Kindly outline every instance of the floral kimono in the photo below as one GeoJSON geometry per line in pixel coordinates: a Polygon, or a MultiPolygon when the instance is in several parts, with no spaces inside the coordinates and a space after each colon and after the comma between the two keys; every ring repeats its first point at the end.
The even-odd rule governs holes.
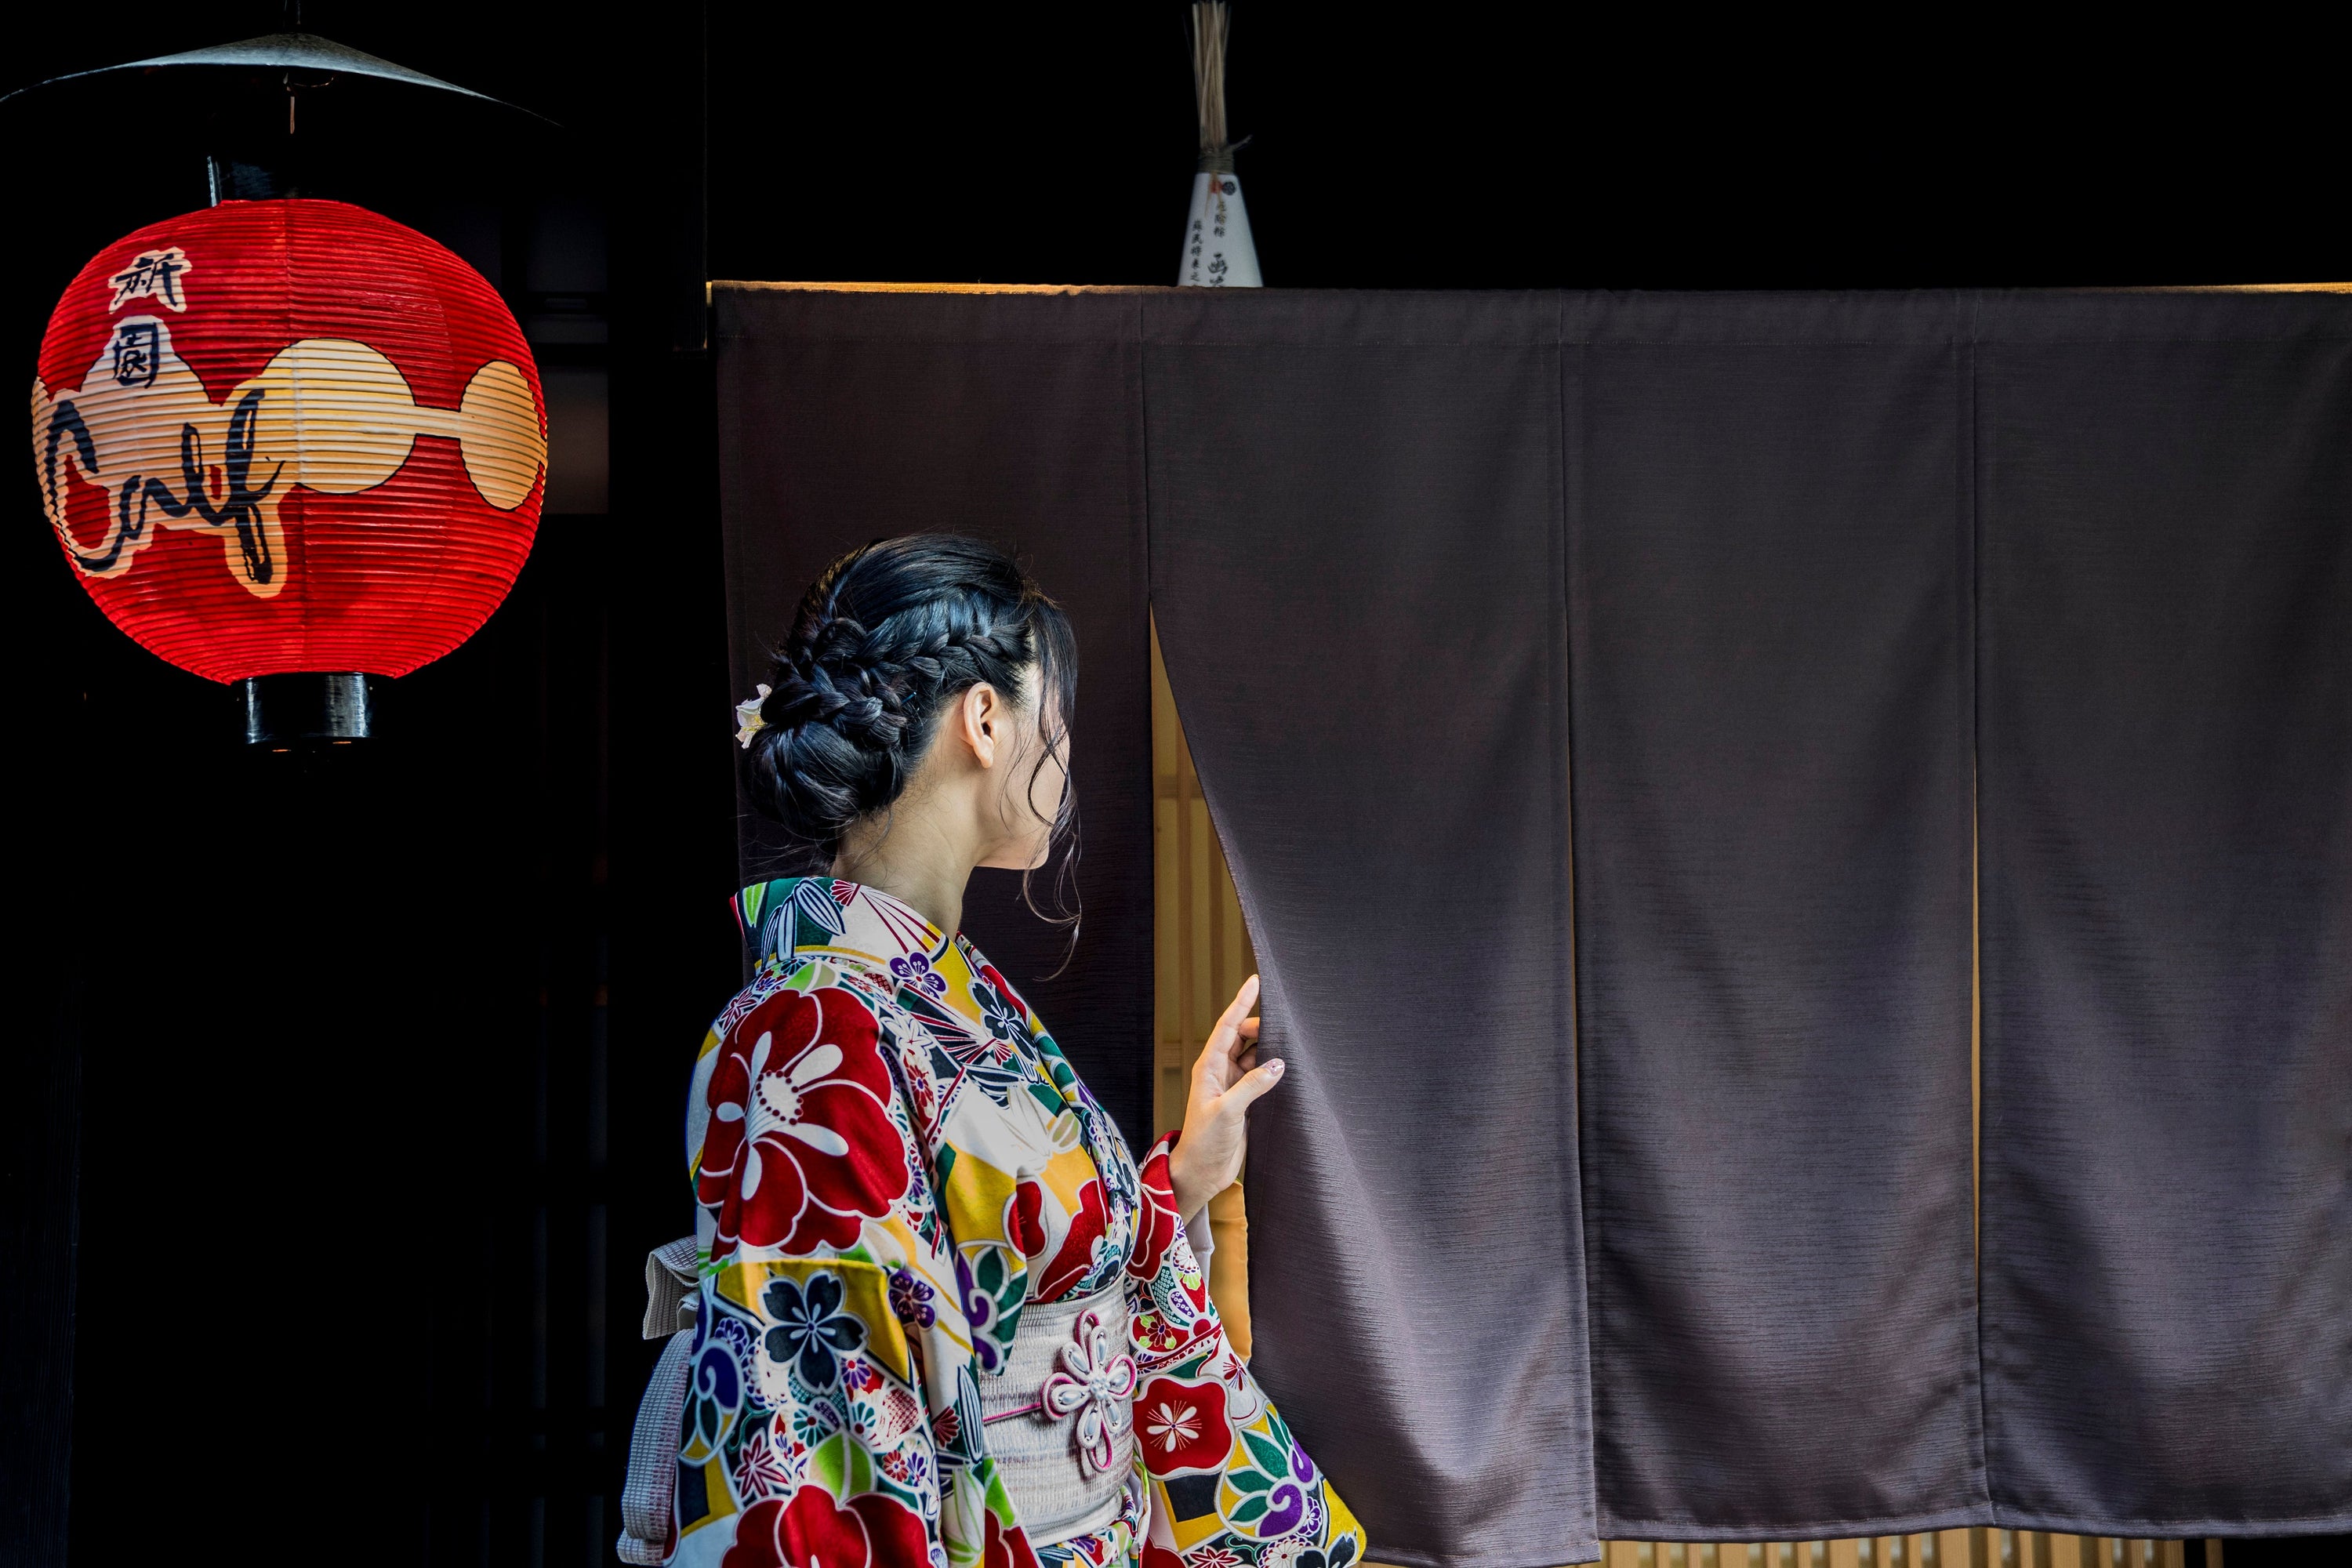
{"type": "Polygon", "coordinates": [[[746,889],[735,908],[762,953],[758,975],[716,1021],[699,1054],[689,1107],[688,1155],[698,1199],[698,1299],[686,1393],[671,1563],[731,1568],[1344,1568],[1361,1556],[1361,1531],[1226,1342],[1169,1183],[1170,1134],[1138,1166],[1118,1131],[1010,984],[961,937],[948,937],[898,899],[851,882],[794,879],[746,889]],[[982,1384],[1005,1366],[1024,1308],[1100,1292],[1118,1280],[1129,1310],[1127,1345],[1098,1335],[1095,1357],[1121,1363],[1114,1387],[1131,1402],[1135,1454],[1108,1525],[1039,1548],[1025,1535],[982,1428],[982,1384]]]}

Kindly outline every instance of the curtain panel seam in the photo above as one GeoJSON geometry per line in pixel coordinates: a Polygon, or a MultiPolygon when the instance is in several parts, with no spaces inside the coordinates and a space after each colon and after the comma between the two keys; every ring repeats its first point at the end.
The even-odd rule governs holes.
{"type": "MultiPolygon", "coordinates": [[[[1567,1104],[1563,1125],[1569,1148],[1561,1186],[1562,1198],[1575,1205],[1574,1226],[1563,1225],[1563,1240],[1573,1254],[1566,1260],[1582,1287],[1575,1293],[1581,1340],[1585,1467],[1592,1509],[1591,1546],[1598,1558],[1601,1508],[1594,1449],[1597,1435],[1591,1362],[1591,1268],[1583,1196],[1582,1064],[1575,893],[1573,722],[1569,571],[1570,406],[1565,291],[1555,292],[1551,389],[1556,403],[1550,421],[1552,599],[1554,623],[1549,635],[1557,732],[1552,749],[1558,796],[1553,817],[1559,837],[1557,890],[1559,926],[1567,940],[1561,976],[1569,1057],[1559,1084],[1567,1104]]],[[[1588,1543],[1580,1539],[1574,1548],[1580,1553],[1588,1543]]]]}
{"type": "Polygon", "coordinates": [[[1969,969],[1971,1100],[1970,1169],[1972,1239],[1967,1320],[1972,1327],[1971,1372],[1975,1385],[1971,1461],[1979,1500],[1990,1518],[1994,1508],[1990,1461],[1989,1387],[1984,1367],[1982,1151],[1984,1120],[1981,956],[1981,839],[1978,775],[1978,726],[1980,698],[1979,633],[1981,513],[1978,398],[1978,297],[1965,294],[1958,301],[1966,317],[1966,331],[1954,332],[1954,350],[1960,374],[1956,390],[1964,406],[1956,408],[1956,480],[1965,489],[1956,510],[1958,542],[1966,551],[1966,570],[1954,584],[1960,599],[1958,630],[1966,641],[1956,667],[1967,685],[1958,718],[1968,766],[1969,890],[1970,904],[1970,946],[1969,969]]]}

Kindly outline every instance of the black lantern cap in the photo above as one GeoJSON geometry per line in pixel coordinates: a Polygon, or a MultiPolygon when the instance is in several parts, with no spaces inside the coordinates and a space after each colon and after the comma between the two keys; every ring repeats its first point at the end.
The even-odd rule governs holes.
{"type": "Polygon", "coordinates": [[[528,110],[392,62],[318,35],[297,31],[268,34],[244,40],[66,74],[0,96],[0,104],[74,83],[128,73],[201,68],[219,68],[299,73],[313,80],[294,85],[312,85],[319,77],[355,77],[455,94],[551,124],[555,123],[528,110]]]}
{"type": "Polygon", "coordinates": [[[442,184],[461,171],[480,172],[560,126],[537,112],[299,29],[61,75],[0,97],[0,113],[67,110],[102,117],[119,110],[119,100],[131,95],[150,113],[162,110],[184,129],[189,152],[205,155],[211,200],[310,195],[353,196],[381,187],[386,166],[420,164],[436,170],[442,184]]]}

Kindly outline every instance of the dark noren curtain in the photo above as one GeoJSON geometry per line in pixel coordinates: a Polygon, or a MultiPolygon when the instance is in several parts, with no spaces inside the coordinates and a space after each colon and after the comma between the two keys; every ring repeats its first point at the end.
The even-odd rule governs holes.
{"type": "Polygon", "coordinates": [[[2062,1531],[2196,1536],[2263,1527],[2352,1528],[2352,310],[2342,299],[2205,296],[2016,300],[1990,316],[1977,378],[1983,569],[1980,748],[1984,1022],[1983,1310],[1987,1419],[1995,1500],[2006,1522],[2062,1531]]]}
{"type": "Polygon", "coordinates": [[[1182,294],[1152,302],[1146,357],[1154,597],[1169,675],[1263,966],[1266,1045],[1296,1067],[1255,1116],[1249,1172],[1255,1365],[1270,1394],[1370,1528],[1376,1560],[1404,1563],[1553,1564],[1596,1554],[1570,1022],[1566,637],[1560,554],[1560,372],[1551,298],[1257,296],[1243,305],[1182,294]]]}
{"type": "MultiPolygon", "coordinates": [[[[964,929],[1042,1015],[1086,1082],[1139,1150],[1151,1134],[1151,771],[1141,459],[1134,417],[1139,372],[1132,309],[1115,297],[861,294],[722,284],[714,292],[730,665],[737,693],[749,697],[807,586],[841,552],[877,538],[926,530],[975,534],[1012,549],[1071,615],[1079,640],[1080,675],[1073,776],[1081,822],[1075,900],[1084,915],[1074,956],[1066,927],[1045,924],[1023,904],[1018,873],[982,871],[967,897],[964,929]]],[[[745,878],[778,874],[782,845],[746,804],[739,811],[745,878]]],[[[1059,861],[1032,875],[1037,906],[1053,910],[1059,861]]]]}
{"type": "Polygon", "coordinates": [[[1585,1201],[1602,1532],[1633,1539],[1885,1534],[1983,1521],[1984,1488],[1976,1396],[1969,1154],[1969,499],[1967,479],[1967,359],[1949,296],[1593,300],[1571,317],[1570,522],[1585,1201]]]}
{"type": "Polygon", "coordinates": [[[2125,1536],[2308,1532],[2352,1527],[2352,300],[2307,295],[1462,296],[1145,290],[1055,297],[802,294],[720,288],[722,444],[738,659],[835,548],[953,516],[1025,539],[1089,640],[1079,747],[1087,821],[1132,824],[1132,879],[1088,907],[1127,921],[1073,979],[1098,1012],[1045,1010],[1097,1085],[1149,1066],[1148,751],[1141,562],[1183,721],[1265,970],[1268,1044],[1297,1068],[1258,1113],[1249,1175],[1258,1370],[1371,1531],[1373,1559],[1452,1568],[1536,1568],[1591,1554],[1597,1533],[1687,1540],[1873,1535],[1979,1522],[2125,1536]],[[1981,1104],[1971,1120],[1972,1002],[1981,1006],[1981,1104]]]}

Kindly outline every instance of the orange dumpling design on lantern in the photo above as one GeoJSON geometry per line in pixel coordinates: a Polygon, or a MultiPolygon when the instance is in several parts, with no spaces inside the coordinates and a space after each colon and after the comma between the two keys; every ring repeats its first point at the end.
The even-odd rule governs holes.
{"type": "Polygon", "coordinates": [[[457,647],[497,607],[519,571],[535,533],[546,461],[544,407],[536,366],[513,317],[481,277],[436,242],[363,209],[329,201],[228,203],[130,235],[86,266],[52,316],[32,397],[34,455],[45,508],[68,558],[100,606],[131,636],[171,661],[218,680],[307,668],[400,675],[457,647]]]}

